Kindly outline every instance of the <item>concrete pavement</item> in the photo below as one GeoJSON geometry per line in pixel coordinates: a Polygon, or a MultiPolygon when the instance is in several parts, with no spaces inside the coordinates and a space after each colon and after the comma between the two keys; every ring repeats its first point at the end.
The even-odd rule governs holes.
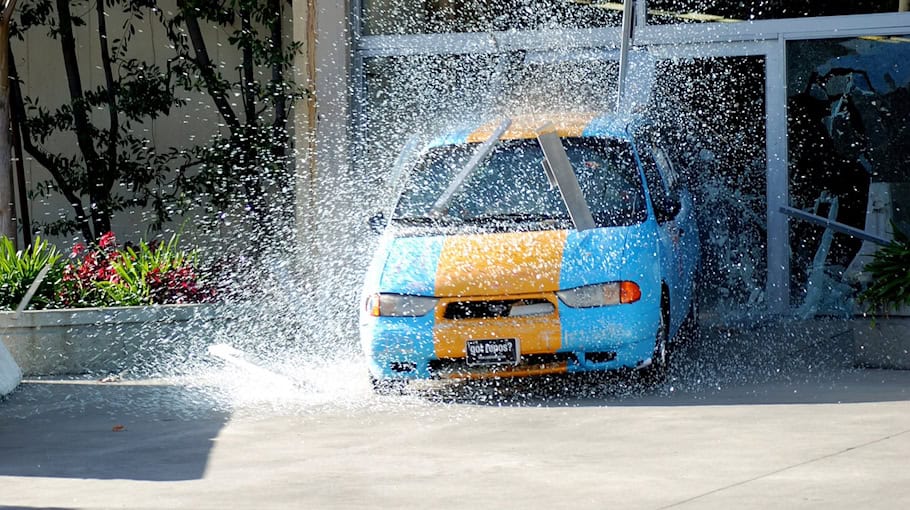
{"type": "Polygon", "coordinates": [[[351,363],[310,373],[303,386],[279,388],[274,380],[247,380],[230,368],[207,380],[100,382],[77,380],[27,381],[0,406],[0,506],[30,508],[618,508],[910,508],[910,372],[851,369],[841,355],[836,333],[830,343],[781,341],[743,350],[716,340],[709,346],[687,347],[677,359],[679,367],[668,384],[656,389],[641,388],[633,378],[616,375],[598,379],[556,378],[488,384],[428,385],[399,398],[371,396],[360,363],[351,363]]]}

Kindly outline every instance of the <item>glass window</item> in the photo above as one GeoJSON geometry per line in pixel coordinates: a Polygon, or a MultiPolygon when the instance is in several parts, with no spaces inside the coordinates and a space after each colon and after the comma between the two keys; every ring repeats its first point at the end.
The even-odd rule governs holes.
{"type": "Polygon", "coordinates": [[[361,120],[357,123],[359,148],[355,164],[362,173],[376,180],[378,190],[384,185],[397,184],[383,181],[392,176],[395,159],[410,137],[417,134],[424,141],[465,126],[498,117],[543,112],[608,111],[614,100],[617,64],[592,54],[590,58],[566,60],[521,52],[498,55],[466,55],[382,57],[366,59],[364,65],[366,91],[361,120]]]}
{"type": "MultiPolygon", "coordinates": [[[[516,220],[524,222],[563,220],[561,226],[565,227],[569,218],[558,189],[549,183],[542,165],[543,153],[536,139],[500,141],[489,156],[460,187],[443,213],[445,220],[478,224],[516,220]]],[[[642,184],[628,144],[620,141],[591,138],[567,138],[563,142],[582,191],[597,223],[604,226],[625,225],[643,221],[646,213],[642,184]]],[[[415,167],[398,203],[395,214],[398,221],[426,220],[438,198],[474,152],[478,144],[444,146],[431,149],[415,167]]]]}
{"type": "MultiPolygon", "coordinates": [[[[833,198],[837,199],[836,221],[864,229],[870,186],[875,183],[889,183],[891,207],[881,204],[898,223],[904,217],[902,211],[910,210],[910,196],[896,191],[910,180],[910,39],[906,36],[796,41],[787,44],[790,183],[791,205],[827,217],[833,208],[833,198]]],[[[853,262],[862,242],[845,235],[835,235],[825,258],[825,276],[816,276],[827,282],[826,302],[816,306],[846,306],[851,276],[843,277],[844,268],[856,267],[853,262]]],[[[799,221],[791,222],[794,284],[798,300],[810,276],[812,261],[820,247],[824,228],[799,221]]]]}
{"type": "Polygon", "coordinates": [[[805,0],[796,1],[788,0],[748,0],[737,2],[718,0],[648,0],[648,22],[654,24],[716,22],[733,22],[747,20],[808,17],[894,12],[898,10],[899,0],[882,1],[878,0],[838,0],[821,2],[805,0]]]}
{"type": "Polygon", "coordinates": [[[479,32],[565,28],[587,28],[621,25],[621,10],[614,9],[610,3],[568,0],[363,0],[363,34],[368,35],[467,32],[479,32]]]}

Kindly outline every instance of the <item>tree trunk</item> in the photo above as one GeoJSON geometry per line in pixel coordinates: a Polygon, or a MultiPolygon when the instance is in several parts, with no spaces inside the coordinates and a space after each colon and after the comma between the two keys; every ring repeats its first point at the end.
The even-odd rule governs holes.
{"type": "Polygon", "coordinates": [[[59,33],[70,95],[77,142],[86,166],[87,185],[90,202],[89,209],[95,237],[111,230],[110,215],[110,188],[103,188],[106,178],[104,164],[97,152],[90,134],[88,112],[85,101],[76,51],[76,46],[70,9],[70,0],[56,0],[59,19],[59,33]]]}
{"type": "MultiPolygon", "coordinates": [[[[287,152],[287,123],[288,119],[287,102],[287,95],[284,86],[284,80],[283,59],[276,59],[272,63],[272,89],[274,109],[274,117],[272,125],[272,135],[273,141],[272,154],[276,161],[285,161],[287,152]]],[[[283,47],[283,36],[282,27],[283,17],[282,0],[268,0],[269,10],[274,16],[270,24],[270,41],[274,52],[283,47]]]]}
{"type": "Polygon", "coordinates": [[[208,93],[232,134],[240,136],[241,126],[228,99],[219,87],[218,78],[215,72],[215,67],[207,51],[207,47],[194,9],[187,6],[185,0],[178,0],[177,4],[182,13],[189,38],[195,54],[195,62],[203,79],[208,93]]]}
{"type": "Polygon", "coordinates": [[[256,113],[256,97],[254,89],[256,82],[254,71],[253,50],[252,46],[253,30],[250,8],[246,3],[241,2],[240,11],[242,38],[240,43],[242,56],[242,78],[241,89],[243,93],[244,111],[247,126],[254,126],[258,124],[258,119],[256,113]]]}
{"type": "Polygon", "coordinates": [[[20,87],[14,58],[11,51],[7,51],[9,65],[8,70],[10,78],[10,114],[20,132],[20,140],[24,149],[36,162],[50,173],[57,187],[74,210],[77,226],[86,242],[91,242],[94,238],[89,222],[89,218],[82,204],[82,199],[75,188],[64,176],[55,159],[33,143],[29,127],[26,121],[26,115],[24,102],[20,87]]]}
{"type": "Polygon", "coordinates": [[[106,165],[107,171],[104,181],[104,189],[112,189],[119,176],[118,162],[119,124],[119,116],[116,85],[114,79],[109,47],[105,13],[103,1],[96,1],[96,12],[98,20],[98,34],[100,42],[102,68],[105,76],[105,83],[110,124],[106,157],[106,165]]]}
{"type": "Polygon", "coordinates": [[[10,21],[15,8],[16,0],[7,0],[3,5],[3,11],[0,17],[0,235],[10,238],[15,245],[17,241],[16,225],[14,221],[15,213],[15,206],[13,198],[12,161],[10,134],[9,83],[9,41],[10,21]]]}
{"type": "Polygon", "coordinates": [[[32,239],[31,224],[27,191],[23,149],[21,138],[21,131],[19,121],[14,113],[12,106],[13,97],[11,92],[10,97],[10,109],[11,135],[12,149],[15,155],[16,179],[18,186],[19,221],[22,226],[22,238],[24,246],[32,246],[32,239]]]}
{"type": "Polygon", "coordinates": [[[315,211],[318,201],[318,175],[316,163],[317,96],[316,83],[316,45],[317,17],[316,0],[305,0],[293,2],[294,24],[294,39],[303,42],[303,53],[295,58],[296,82],[305,85],[306,97],[306,104],[295,108],[295,129],[296,175],[296,241],[299,246],[303,247],[308,258],[301,260],[305,271],[313,271],[313,261],[318,255],[318,245],[315,241],[316,216],[315,211]]]}

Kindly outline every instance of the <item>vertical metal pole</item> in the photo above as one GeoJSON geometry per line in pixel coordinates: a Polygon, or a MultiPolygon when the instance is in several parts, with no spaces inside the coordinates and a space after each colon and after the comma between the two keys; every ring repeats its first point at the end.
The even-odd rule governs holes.
{"type": "Polygon", "coordinates": [[[647,23],[647,0],[636,0],[635,9],[635,27],[640,28],[644,27],[647,23]]]}
{"type": "Polygon", "coordinates": [[[767,170],[767,267],[766,293],[769,311],[773,313],[788,313],[790,306],[789,298],[790,288],[790,253],[788,220],[787,216],[780,212],[780,207],[789,205],[788,147],[787,132],[787,87],[786,64],[786,42],[781,35],[776,46],[766,54],[766,136],[767,170]]]}
{"type": "Polygon", "coordinates": [[[620,54],[617,95],[616,102],[616,111],[621,112],[625,97],[625,83],[628,73],[628,53],[630,48],[632,35],[634,4],[635,0],[624,0],[624,6],[622,26],[622,35],[620,47],[620,54]]]}

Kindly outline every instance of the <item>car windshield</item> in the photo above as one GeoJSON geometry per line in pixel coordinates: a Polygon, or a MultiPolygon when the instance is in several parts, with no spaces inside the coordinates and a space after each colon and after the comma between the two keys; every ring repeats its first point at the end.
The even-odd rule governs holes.
{"type": "MultiPolygon", "coordinates": [[[[415,166],[396,207],[394,219],[404,223],[427,223],[438,219],[475,224],[506,221],[529,222],[552,220],[569,220],[568,212],[555,185],[551,185],[542,166],[543,153],[536,139],[501,141],[493,151],[472,173],[442,210],[432,215],[434,205],[456,174],[463,168],[477,148],[477,144],[450,145],[433,148],[427,152],[415,166]]],[[[601,226],[629,225],[643,221],[647,215],[640,177],[628,143],[620,140],[597,138],[564,138],[563,143],[583,193],[597,224],[601,226]]]]}

